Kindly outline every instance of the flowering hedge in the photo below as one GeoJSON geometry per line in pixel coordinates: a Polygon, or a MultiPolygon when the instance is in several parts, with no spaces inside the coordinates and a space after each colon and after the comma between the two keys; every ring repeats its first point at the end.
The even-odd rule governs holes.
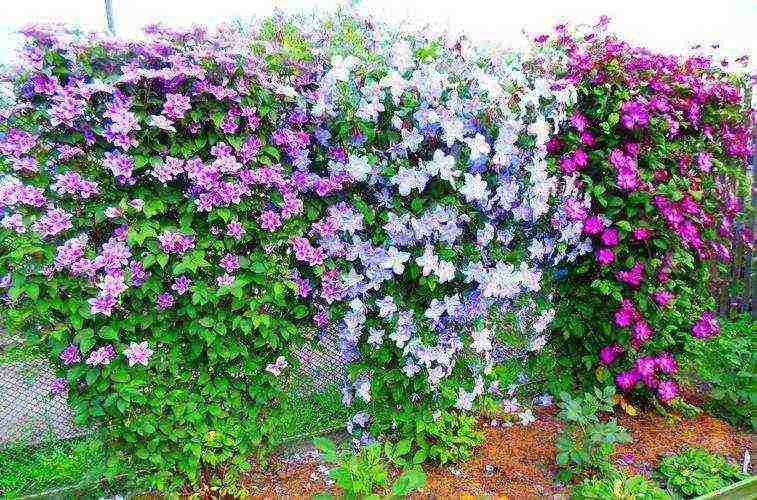
{"type": "MultiPolygon", "coordinates": [[[[253,452],[265,452],[269,427],[285,409],[282,395],[301,346],[319,341],[319,332],[336,332],[352,378],[343,391],[345,405],[361,399],[373,410],[356,414],[348,427],[397,441],[409,461],[462,459],[479,438],[472,410],[503,397],[502,342],[517,336],[529,351],[541,349],[555,314],[553,277],[570,270],[559,290],[566,309],[590,296],[594,308],[585,321],[602,321],[609,312],[584,282],[634,306],[634,322],[654,324],[645,304],[594,272],[614,277],[607,249],[617,261],[638,255],[628,241],[634,214],[655,202],[640,185],[651,180],[635,165],[638,188],[615,187],[606,154],[629,167],[641,155],[667,155],[647,145],[667,131],[641,129],[640,99],[633,80],[591,97],[594,46],[612,47],[611,42],[577,42],[563,34],[548,42],[541,38],[524,54],[474,48],[467,39],[429,30],[398,29],[342,12],[322,18],[277,16],[244,28],[178,31],[152,26],[142,40],[116,40],[59,29],[29,27],[22,66],[9,73],[15,101],[2,110],[0,126],[0,271],[5,324],[48,346],[61,375],[50,390],[68,393],[80,419],[103,420],[114,449],[121,449],[156,487],[172,490],[218,473],[231,486],[253,452]],[[591,250],[601,240],[602,268],[583,255],[591,250]],[[600,125],[613,109],[619,113],[613,124],[600,125]]],[[[734,146],[743,134],[734,87],[705,84],[701,116],[719,120],[713,130],[734,146]]],[[[657,268],[672,273],[685,258],[678,225],[648,215],[642,226],[659,233],[671,256],[664,262],[652,254],[616,274],[625,281],[657,268]]],[[[707,140],[712,172],[723,172],[725,183],[743,164],[739,154],[729,160],[707,133],[679,142],[688,154],[707,140]]],[[[669,314],[686,316],[684,289],[670,288],[677,296],[669,314]]],[[[566,333],[590,344],[597,341],[563,318],[566,333]]],[[[603,335],[620,343],[626,333],[603,322],[603,335]]],[[[661,208],[680,201],[671,187],[661,193],[661,208]]],[[[702,189],[712,203],[719,199],[714,177],[702,189]]],[[[654,364],[667,371],[674,361],[660,353],[654,364]]],[[[695,206],[715,217],[710,201],[695,206]]],[[[636,55],[622,44],[618,53],[636,55]]]]}
{"type": "Polygon", "coordinates": [[[684,352],[687,337],[707,338],[718,333],[716,286],[728,270],[734,243],[752,244],[752,235],[741,199],[748,199],[750,181],[746,159],[751,147],[748,99],[744,92],[749,83],[747,75],[729,72],[726,62],[699,54],[684,58],[657,54],[622,41],[606,33],[604,21],[588,32],[572,33],[564,27],[543,42],[556,50],[564,51],[569,59],[566,76],[577,84],[578,104],[568,126],[549,145],[558,168],[569,174],[579,173],[582,190],[591,197],[591,210],[576,214],[583,222],[583,232],[592,238],[594,252],[579,259],[558,287],[562,305],[556,325],[563,332],[564,348],[580,366],[591,369],[589,378],[602,383],[611,377],[622,391],[650,391],[666,403],[678,397],[676,357],[684,352]]]}
{"type": "Polygon", "coordinates": [[[226,464],[228,480],[265,441],[266,419],[276,414],[281,365],[301,342],[311,311],[288,276],[290,268],[286,252],[291,234],[301,234],[308,225],[298,181],[277,163],[284,153],[276,138],[298,114],[296,99],[282,95],[274,47],[269,61],[245,47],[237,33],[173,32],[153,28],[146,42],[114,41],[33,27],[28,30],[22,70],[11,77],[18,101],[4,112],[3,163],[10,174],[1,183],[4,282],[10,315],[38,342],[49,345],[61,374],[51,391],[67,391],[80,420],[103,419],[114,450],[124,449],[135,462],[134,470],[157,471],[151,481],[160,488],[175,488],[186,480],[196,484],[204,467],[226,464]]]}
{"type": "Polygon", "coordinates": [[[559,177],[548,172],[547,142],[552,132],[567,119],[566,110],[573,97],[573,86],[550,79],[544,67],[555,62],[511,55],[477,51],[464,39],[445,39],[434,33],[393,33],[347,19],[343,36],[317,31],[308,35],[311,45],[349,52],[332,58],[332,67],[321,81],[316,109],[325,115],[324,131],[315,132],[318,142],[330,148],[345,146],[332,160],[332,169],[346,169],[352,181],[314,224],[310,239],[298,238],[294,243],[299,279],[321,275],[314,300],[338,319],[342,349],[355,383],[343,390],[346,405],[356,398],[373,404],[373,414],[358,414],[352,423],[369,428],[372,434],[402,437],[417,463],[428,457],[444,461],[465,457],[478,438],[467,412],[490,396],[499,394],[497,366],[503,355],[495,347],[506,329],[525,339],[529,350],[541,349],[554,314],[550,294],[552,273],[561,262],[574,259],[583,249],[580,223],[568,220],[568,206],[581,204],[571,176],[559,177]],[[321,272],[319,250],[336,265],[321,272]]]}

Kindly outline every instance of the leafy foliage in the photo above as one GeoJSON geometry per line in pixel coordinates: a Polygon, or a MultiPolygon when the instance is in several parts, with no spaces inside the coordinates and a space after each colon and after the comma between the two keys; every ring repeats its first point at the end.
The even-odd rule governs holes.
{"type": "Polygon", "coordinates": [[[442,33],[402,33],[345,11],[321,18],[276,17],[233,29],[179,31],[151,26],[143,40],[114,40],[61,28],[30,27],[21,59],[29,63],[8,72],[14,99],[0,114],[0,267],[3,321],[49,352],[61,374],[50,390],[68,394],[80,421],[102,420],[114,446],[160,490],[198,489],[209,483],[219,493],[236,494],[237,479],[255,453],[262,455],[276,442],[280,417],[288,411],[284,393],[300,347],[329,335],[337,338],[352,379],[343,391],[343,405],[371,403],[376,410],[352,429],[409,441],[416,464],[432,457],[443,462],[465,458],[481,436],[470,413],[492,388],[499,356],[492,353],[503,332],[533,352],[543,347],[552,317],[549,282],[557,264],[578,255],[579,225],[566,222],[565,205],[576,196],[575,178],[548,173],[546,142],[573,102],[571,89],[552,84],[549,58],[513,57],[451,43],[442,33]]]}
{"type": "Polygon", "coordinates": [[[4,447],[0,452],[0,494],[5,498],[15,498],[65,488],[84,494],[93,495],[100,493],[100,486],[106,484],[102,478],[112,479],[124,472],[124,463],[117,467],[108,467],[106,463],[106,448],[100,436],[95,435],[80,440],[72,439],[65,441],[57,441],[53,439],[33,445],[19,444],[4,447]]]}
{"type": "Polygon", "coordinates": [[[389,461],[398,464],[404,464],[409,461],[404,457],[410,452],[410,443],[406,440],[393,445],[389,441],[383,445],[377,442],[364,446],[354,453],[349,450],[338,450],[332,440],[318,437],[314,439],[314,443],[322,454],[324,460],[335,465],[328,474],[344,491],[346,498],[366,498],[377,497],[376,492],[388,491],[391,496],[405,496],[426,484],[426,476],[421,467],[417,465],[410,465],[400,474],[389,489],[389,461]]]}
{"type": "Polygon", "coordinates": [[[736,465],[729,462],[722,456],[700,448],[688,448],[678,453],[662,458],[659,463],[656,473],[665,483],[667,488],[671,493],[688,498],[707,494],[744,479],[748,477],[736,465]]]}
{"type": "Polygon", "coordinates": [[[640,475],[627,476],[617,471],[615,471],[607,477],[593,477],[585,479],[580,483],[571,488],[571,498],[579,500],[665,500],[671,498],[670,494],[660,488],[649,480],[640,475]]]}
{"type": "MultiPolygon", "coordinates": [[[[262,456],[279,441],[290,399],[285,395],[302,346],[336,340],[351,378],[342,391],[342,405],[354,412],[349,429],[369,441],[368,433],[400,445],[407,462],[464,460],[482,437],[472,412],[501,396],[500,380],[512,380],[511,368],[499,366],[511,348],[527,353],[543,349],[556,313],[569,360],[593,369],[598,346],[607,342],[600,382],[624,367],[618,386],[629,391],[641,381],[667,401],[675,396],[675,354],[694,316],[713,304],[705,285],[718,269],[740,209],[734,197],[744,189],[745,119],[738,87],[700,58],[676,65],[656,58],[646,61],[660,72],[661,91],[634,61],[649,56],[606,37],[586,38],[585,47],[564,34],[537,40],[522,54],[476,49],[468,40],[431,30],[407,32],[346,11],[322,17],[275,16],[250,25],[181,31],[149,25],[142,40],[116,40],[64,28],[28,27],[20,64],[5,77],[14,97],[0,112],[0,311],[5,328],[21,333],[50,355],[60,373],[50,391],[68,394],[80,421],[101,420],[114,450],[153,486],[171,492],[210,488],[217,494],[241,494],[237,480],[254,453],[262,456]],[[643,188],[629,193],[614,177],[620,160],[636,175],[643,188]],[[608,320],[617,303],[634,322],[634,333],[608,320]],[[615,265],[602,267],[584,256],[601,239],[604,262],[612,253],[615,265]],[[656,274],[665,291],[649,280],[633,285],[638,273],[656,274]],[[663,93],[674,114],[649,103],[663,93]],[[555,277],[562,307],[555,313],[555,277]],[[679,134],[665,118],[680,120],[679,134]],[[650,238],[636,238],[639,229],[651,231],[650,238]],[[648,340],[649,325],[660,330],[648,340]]],[[[623,433],[614,423],[597,421],[590,407],[565,410],[587,443],[566,446],[565,463],[575,461],[576,470],[593,467],[623,433]]],[[[694,335],[710,336],[718,325],[705,311],[693,326],[694,335]]],[[[367,489],[367,477],[346,475],[367,489]]],[[[555,379],[555,390],[572,381],[555,379]]]]}
{"type": "Polygon", "coordinates": [[[609,458],[614,449],[615,443],[626,443],[632,440],[626,429],[618,425],[614,418],[604,421],[600,419],[600,414],[613,411],[615,391],[613,387],[606,387],[603,391],[596,387],[594,392],[588,392],[574,399],[567,393],[561,394],[559,403],[560,411],[558,415],[565,423],[565,427],[556,440],[556,461],[560,469],[557,475],[558,480],[567,482],[575,476],[581,477],[591,472],[605,472],[612,467],[609,458]]]}
{"type": "Polygon", "coordinates": [[[686,345],[686,360],[682,367],[684,373],[692,375],[694,383],[704,386],[707,396],[703,405],[706,410],[725,419],[734,425],[754,430],[757,426],[753,409],[757,406],[757,394],[754,390],[757,367],[757,352],[754,347],[757,340],[757,323],[750,315],[745,314],[732,321],[723,321],[721,335],[709,340],[691,339],[686,345]]]}

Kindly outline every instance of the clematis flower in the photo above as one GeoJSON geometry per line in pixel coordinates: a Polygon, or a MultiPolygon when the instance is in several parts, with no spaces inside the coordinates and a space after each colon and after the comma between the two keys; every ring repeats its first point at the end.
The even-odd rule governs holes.
{"type": "Polygon", "coordinates": [[[670,374],[676,373],[678,369],[678,365],[674,357],[670,353],[666,352],[662,352],[655,357],[655,365],[657,369],[663,373],[670,374]]]}
{"type": "Polygon", "coordinates": [[[678,394],[678,388],[676,382],[671,380],[666,380],[660,382],[657,388],[658,395],[662,401],[666,403],[675,398],[678,394]]]}
{"type": "Polygon", "coordinates": [[[599,215],[591,215],[585,219],[583,226],[583,231],[588,234],[595,235],[601,233],[604,228],[605,223],[603,218],[599,215]]]}
{"type": "Polygon", "coordinates": [[[608,265],[614,261],[614,253],[612,249],[608,248],[601,248],[596,251],[596,256],[598,261],[603,265],[608,265]]]}
{"type": "Polygon", "coordinates": [[[611,247],[617,245],[619,241],[619,231],[615,228],[608,228],[603,231],[601,237],[602,243],[606,246],[611,247]]]}
{"type": "Polygon", "coordinates": [[[676,297],[673,293],[668,290],[659,290],[653,293],[653,299],[660,307],[664,307],[670,304],[670,302],[676,297]]]}
{"type": "Polygon", "coordinates": [[[131,342],[127,348],[123,352],[123,353],[127,359],[129,366],[133,366],[136,364],[147,366],[150,359],[154,352],[149,346],[147,340],[140,343],[131,342]]]}
{"type": "Polygon", "coordinates": [[[692,327],[692,335],[698,338],[706,338],[718,334],[720,330],[720,326],[713,311],[704,311],[700,316],[700,318],[696,321],[692,327]]]}
{"type": "Polygon", "coordinates": [[[638,382],[640,377],[638,373],[635,369],[632,369],[621,372],[617,374],[615,379],[618,386],[622,391],[626,392],[635,387],[638,382]]]}
{"type": "Polygon", "coordinates": [[[167,292],[163,292],[158,295],[156,302],[159,309],[167,309],[172,307],[175,303],[175,298],[171,294],[167,292]]]}
{"type": "Polygon", "coordinates": [[[634,240],[639,241],[646,240],[651,234],[649,229],[644,227],[636,227],[632,229],[632,236],[634,240]]]}
{"type": "Polygon", "coordinates": [[[605,346],[600,349],[599,353],[599,357],[602,363],[606,365],[612,364],[615,360],[623,351],[622,347],[618,343],[613,343],[605,346]]]}
{"type": "Polygon", "coordinates": [[[288,364],[284,356],[278,356],[275,362],[267,364],[265,369],[269,372],[275,376],[279,376],[282,370],[286,368],[288,364]]]}
{"type": "Polygon", "coordinates": [[[50,388],[52,395],[61,395],[65,393],[67,389],[67,380],[64,378],[55,378],[51,383],[50,388]]]}
{"type": "Polygon", "coordinates": [[[626,128],[632,129],[641,127],[646,125],[649,120],[649,116],[648,112],[643,104],[637,101],[627,101],[621,105],[621,121],[626,128]]]}
{"type": "Polygon", "coordinates": [[[392,270],[395,274],[400,275],[404,272],[405,267],[404,266],[406,262],[410,259],[410,253],[399,251],[395,246],[391,246],[388,250],[386,257],[381,264],[383,268],[392,270]]]}
{"type": "Polygon", "coordinates": [[[60,358],[64,365],[70,365],[81,361],[80,351],[76,344],[69,344],[60,354],[60,358]]]}

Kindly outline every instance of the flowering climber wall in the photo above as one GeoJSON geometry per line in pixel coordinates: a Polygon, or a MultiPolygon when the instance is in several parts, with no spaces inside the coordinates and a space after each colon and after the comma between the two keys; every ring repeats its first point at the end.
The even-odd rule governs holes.
{"type": "MultiPolygon", "coordinates": [[[[342,389],[343,404],[356,408],[348,428],[365,439],[394,439],[412,462],[460,460],[481,439],[474,412],[511,394],[515,380],[502,366],[504,341],[535,352],[545,345],[556,314],[564,335],[578,336],[591,359],[624,356],[636,380],[630,385],[625,371],[617,376],[623,390],[675,369],[674,344],[653,349],[606,319],[613,299],[638,325],[648,321],[645,303],[592,275],[630,259],[617,278],[632,287],[651,269],[674,268],[682,257],[671,251],[668,261],[642,261],[631,244],[631,216],[599,207],[657,207],[661,213],[688,211],[693,225],[720,216],[714,203],[739,190],[743,165],[743,117],[739,89],[703,60],[685,63],[649,55],[647,65],[631,69],[662,86],[681,79],[695,95],[703,118],[716,124],[681,143],[690,162],[710,161],[707,182],[682,177],[651,201],[636,198],[662,184],[650,182],[658,169],[638,160],[651,142],[670,130],[647,127],[680,117],[657,104],[638,81],[615,81],[604,95],[594,91],[609,65],[617,75],[623,62],[642,65],[635,51],[609,37],[575,38],[565,30],[536,39],[525,53],[476,48],[465,37],[386,26],[345,11],[324,17],[273,17],[243,28],[175,30],[151,25],[141,40],[119,40],[57,28],[29,27],[21,66],[7,75],[15,98],[0,114],[0,209],[0,270],[5,326],[46,347],[59,371],[49,390],[67,395],[81,421],[104,422],[111,445],[162,490],[175,490],[219,474],[231,486],[254,454],[265,455],[274,423],[286,413],[283,382],[300,361],[297,353],[334,331],[351,377],[342,389]],[[587,321],[600,323],[612,345],[593,347],[595,332],[564,326],[575,294],[597,294],[596,288],[608,295],[587,321]],[[712,202],[679,207],[678,185],[707,196],[712,202]]],[[[644,217],[644,229],[664,233],[668,247],[692,232],[680,222],[644,217]]],[[[718,233],[685,259],[710,272],[720,241],[732,235],[718,233]]],[[[664,306],[685,319],[683,292],[673,287],[664,306]]],[[[672,151],[655,149],[650,155],[669,170],[672,151]]],[[[667,379],[654,386],[664,401],[671,398],[667,379]]],[[[713,328],[705,312],[694,331],[713,328]]],[[[738,217],[739,207],[727,201],[728,217],[738,217]]],[[[668,97],[666,105],[677,111],[678,99],[668,97]]],[[[677,126],[687,132],[695,118],[677,126]]]]}
{"type": "Polygon", "coordinates": [[[693,54],[687,59],[657,54],[606,35],[603,23],[582,36],[561,32],[551,40],[556,50],[563,50],[569,58],[567,77],[578,83],[578,105],[568,127],[552,140],[550,151],[563,173],[580,173],[582,188],[592,198],[590,211],[581,213],[583,232],[592,238],[594,253],[580,258],[558,287],[561,303],[558,325],[572,358],[584,362],[597,371],[588,373],[592,384],[614,380],[621,391],[656,395],[662,402],[673,402],[678,396],[676,357],[686,351],[687,339],[707,338],[718,333],[719,281],[730,272],[735,245],[753,245],[749,213],[742,205],[749,202],[751,176],[746,163],[752,147],[750,113],[745,93],[750,81],[743,73],[726,73],[728,62],[693,54]]]}

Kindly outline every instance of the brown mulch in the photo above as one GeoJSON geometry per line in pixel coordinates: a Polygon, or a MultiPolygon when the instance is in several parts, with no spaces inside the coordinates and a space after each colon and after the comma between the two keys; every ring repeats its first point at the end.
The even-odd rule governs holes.
{"type": "MultiPolygon", "coordinates": [[[[555,483],[554,440],[560,430],[560,423],[551,412],[537,413],[537,421],[528,426],[515,425],[509,426],[485,424],[485,440],[464,463],[444,466],[425,466],[428,484],[413,496],[417,498],[449,498],[470,499],[482,496],[501,498],[567,498],[566,486],[555,483]]],[[[649,411],[633,417],[622,415],[618,421],[631,431],[634,442],[618,446],[613,458],[616,464],[634,473],[649,475],[661,456],[678,451],[687,446],[698,446],[723,454],[740,463],[744,453],[754,448],[753,436],[736,430],[727,423],[708,415],[702,415],[692,418],[671,419],[649,411]]],[[[328,478],[328,469],[314,457],[307,457],[297,463],[279,458],[275,459],[266,472],[252,472],[245,481],[252,498],[307,497],[324,490],[335,494],[338,490],[328,478]]]]}
{"type": "Polygon", "coordinates": [[[620,465],[626,465],[629,471],[646,475],[648,476],[660,458],[678,451],[687,446],[701,447],[726,456],[740,465],[745,451],[753,455],[755,441],[753,436],[735,429],[727,423],[707,414],[702,414],[696,417],[685,419],[671,419],[652,412],[640,414],[634,417],[626,416],[619,418],[619,423],[631,431],[635,442],[618,446],[614,458],[618,459],[620,465]]]}
{"type": "Polygon", "coordinates": [[[557,487],[553,483],[555,447],[554,440],[560,429],[560,422],[548,414],[538,415],[538,420],[529,426],[515,425],[508,427],[500,425],[496,427],[486,426],[484,443],[474,452],[472,457],[461,464],[443,467],[439,466],[425,468],[428,478],[428,484],[420,494],[445,497],[475,495],[487,495],[540,496],[563,492],[563,488],[557,487]]]}

